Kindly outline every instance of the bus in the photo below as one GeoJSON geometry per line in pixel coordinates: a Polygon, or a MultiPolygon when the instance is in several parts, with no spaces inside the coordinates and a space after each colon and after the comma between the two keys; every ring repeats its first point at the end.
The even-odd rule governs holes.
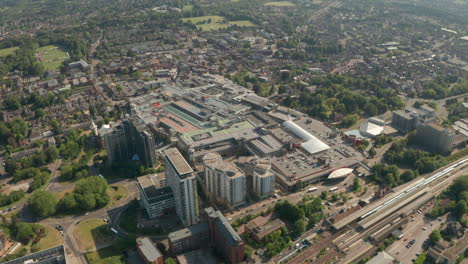
{"type": "Polygon", "coordinates": [[[309,187],[308,192],[312,192],[317,191],[317,188],[313,187],[311,188],[310,189],[309,187]]]}
{"type": "Polygon", "coordinates": [[[333,187],[328,190],[331,192],[333,192],[338,190],[338,187],[333,187]]]}

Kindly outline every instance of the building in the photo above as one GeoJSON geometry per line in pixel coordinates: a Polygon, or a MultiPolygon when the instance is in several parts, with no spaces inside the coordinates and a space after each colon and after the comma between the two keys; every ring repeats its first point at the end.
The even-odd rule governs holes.
{"type": "Polygon", "coordinates": [[[140,237],[136,239],[137,249],[138,252],[145,262],[145,263],[150,264],[163,264],[163,257],[161,253],[154,244],[152,240],[148,237],[147,236],[143,237],[140,237]]]}
{"type": "Polygon", "coordinates": [[[419,108],[408,107],[404,110],[393,111],[392,120],[391,124],[395,128],[401,132],[406,133],[413,130],[417,128],[418,123],[426,119],[433,117],[435,110],[431,108],[426,105],[424,105],[419,108]]]}
{"type": "Polygon", "coordinates": [[[152,167],[156,160],[156,155],[155,151],[156,147],[153,134],[151,132],[141,120],[137,118],[132,118],[124,121],[120,124],[114,127],[101,130],[101,134],[107,151],[109,166],[117,162],[134,160],[135,161],[140,161],[147,167],[152,167]]]}
{"type": "Polygon", "coordinates": [[[189,251],[212,247],[230,263],[239,263],[243,261],[244,255],[244,243],[240,236],[236,232],[225,218],[220,211],[217,211],[210,207],[204,210],[206,222],[199,224],[170,233],[168,237],[170,251],[174,254],[179,254],[189,251]]]}
{"type": "Polygon", "coordinates": [[[9,261],[2,263],[5,264],[23,264],[27,263],[46,264],[65,264],[67,263],[65,255],[64,246],[60,245],[55,247],[51,248],[38,252],[9,261]]]}
{"type": "Polygon", "coordinates": [[[203,157],[203,162],[205,170],[205,186],[207,191],[222,201],[227,201],[231,206],[236,206],[244,204],[246,200],[246,175],[232,162],[223,161],[221,157],[218,153],[209,153],[203,157]]]}
{"type": "Polygon", "coordinates": [[[442,154],[450,153],[454,146],[454,138],[456,134],[454,130],[450,128],[446,128],[434,122],[425,122],[423,123],[419,123],[417,127],[417,133],[416,140],[418,144],[424,147],[430,151],[442,154]]]}
{"type": "Polygon", "coordinates": [[[245,230],[250,233],[257,242],[259,242],[263,240],[266,236],[278,230],[284,226],[285,226],[284,222],[279,219],[276,219],[273,221],[264,225],[256,221],[256,219],[253,219],[245,225],[245,230]]]}
{"type": "Polygon", "coordinates": [[[366,263],[369,264],[392,264],[399,263],[396,259],[386,252],[385,251],[381,251],[375,256],[366,263]]]}
{"type": "Polygon", "coordinates": [[[176,212],[184,226],[190,226],[199,222],[198,196],[197,191],[196,180],[192,169],[187,162],[176,148],[172,148],[164,151],[164,156],[168,186],[172,189],[174,196],[176,212]]]}
{"type": "Polygon", "coordinates": [[[244,257],[244,243],[241,238],[228,222],[220,211],[216,211],[211,207],[205,208],[205,212],[207,216],[210,233],[210,244],[222,255],[227,259],[229,263],[239,263],[243,261],[244,257]]]}
{"type": "Polygon", "coordinates": [[[165,179],[160,179],[163,178],[159,175],[153,174],[155,175],[148,175],[142,176],[137,178],[140,195],[140,202],[145,209],[147,213],[149,218],[154,218],[162,216],[174,211],[175,209],[174,195],[170,187],[166,186],[165,179]]]}
{"type": "Polygon", "coordinates": [[[258,160],[253,171],[253,190],[260,198],[264,198],[269,196],[274,193],[275,185],[275,175],[271,169],[271,162],[268,158],[258,160]]]}
{"type": "Polygon", "coordinates": [[[468,248],[468,234],[465,234],[462,238],[458,239],[455,243],[450,244],[443,240],[439,241],[433,246],[429,249],[427,255],[431,257],[437,263],[442,263],[453,264],[458,263],[457,260],[459,256],[463,254],[468,248]]]}
{"type": "Polygon", "coordinates": [[[209,226],[205,223],[201,223],[173,232],[168,235],[169,249],[173,254],[178,254],[189,251],[199,249],[204,246],[208,246],[209,242],[209,226]]]}

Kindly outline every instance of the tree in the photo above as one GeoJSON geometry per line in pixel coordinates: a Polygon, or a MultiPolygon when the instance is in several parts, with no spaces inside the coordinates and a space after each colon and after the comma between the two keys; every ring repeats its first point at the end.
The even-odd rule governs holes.
{"type": "Polygon", "coordinates": [[[356,193],[361,192],[362,188],[362,187],[358,178],[355,178],[353,184],[353,191],[356,193]]]}
{"type": "Polygon", "coordinates": [[[279,215],[280,219],[287,220],[291,222],[295,222],[300,219],[304,218],[304,212],[297,206],[291,203],[287,200],[285,200],[285,201],[277,203],[275,206],[275,210],[279,215]]]}
{"type": "Polygon", "coordinates": [[[39,191],[35,193],[29,198],[29,205],[32,211],[37,215],[41,217],[45,217],[53,215],[56,211],[56,205],[57,203],[55,197],[50,193],[46,191],[39,191]]]}
{"type": "Polygon", "coordinates": [[[440,230],[434,230],[434,232],[433,230],[429,236],[429,239],[432,244],[434,244],[441,240],[442,236],[441,235],[440,230]]]}
{"type": "Polygon", "coordinates": [[[17,224],[16,239],[17,239],[23,243],[26,244],[33,238],[34,238],[35,234],[34,229],[32,224],[28,223],[21,222],[17,224]]]}
{"type": "Polygon", "coordinates": [[[50,124],[55,135],[58,135],[62,133],[62,129],[59,122],[56,120],[52,120],[50,123],[50,124]]]}
{"type": "Polygon", "coordinates": [[[71,213],[76,210],[78,206],[77,202],[73,193],[66,193],[59,201],[57,205],[57,210],[64,213],[71,213]]]}
{"type": "Polygon", "coordinates": [[[35,117],[39,119],[40,118],[44,117],[45,115],[45,111],[41,108],[37,108],[39,109],[36,109],[35,113],[35,117]]]}
{"type": "Polygon", "coordinates": [[[458,201],[453,210],[453,214],[458,218],[460,219],[464,214],[468,212],[468,208],[467,203],[465,200],[461,200],[459,201],[458,201]]]}
{"type": "Polygon", "coordinates": [[[245,256],[247,259],[251,257],[253,253],[253,249],[250,246],[246,245],[245,244],[244,251],[245,256]]]}
{"type": "Polygon", "coordinates": [[[54,146],[50,146],[46,148],[44,152],[46,156],[47,162],[52,162],[56,160],[59,156],[59,152],[57,148],[54,146]]]}
{"type": "Polygon", "coordinates": [[[305,232],[306,230],[306,223],[304,219],[298,219],[298,220],[294,222],[294,231],[296,235],[299,235],[305,232]]]}
{"type": "Polygon", "coordinates": [[[175,260],[170,257],[169,257],[164,260],[164,264],[177,264],[175,260]]]}

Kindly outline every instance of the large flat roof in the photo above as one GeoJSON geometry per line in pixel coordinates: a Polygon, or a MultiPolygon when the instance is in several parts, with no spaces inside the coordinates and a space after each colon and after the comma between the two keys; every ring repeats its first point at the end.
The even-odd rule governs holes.
{"type": "Polygon", "coordinates": [[[153,262],[157,260],[158,258],[162,257],[162,255],[153,243],[149,237],[140,237],[138,238],[137,239],[137,246],[140,250],[140,251],[148,261],[153,262]]]}
{"type": "Polygon", "coordinates": [[[164,152],[166,156],[173,166],[177,171],[179,175],[182,175],[187,174],[193,172],[192,168],[191,167],[180,153],[178,149],[176,148],[171,148],[169,149],[164,151],[164,152]]]}

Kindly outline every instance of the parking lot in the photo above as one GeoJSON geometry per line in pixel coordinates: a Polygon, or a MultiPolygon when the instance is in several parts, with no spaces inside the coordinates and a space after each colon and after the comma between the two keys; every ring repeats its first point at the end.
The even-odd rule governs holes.
{"type": "Polygon", "coordinates": [[[406,226],[403,230],[404,234],[403,238],[394,242],[387,250],[387,252],[399,260],[403,264],[409,264],[413,263],[412,260],[417,258],[417,254],[423,253],[423,244],[426,239],[428,239],[430,233],[434,230],[440,228],[441,224],[445,219],[431,221],[430,219],[424,217],[424,213],[428,211],[430,207],[427,207],[421,214],[415,213],[414,216],[414,220],[410,220],[406,226]],[[411,240],[415,240],[414,244],[408,248],[407,246],[411,240]]]}

